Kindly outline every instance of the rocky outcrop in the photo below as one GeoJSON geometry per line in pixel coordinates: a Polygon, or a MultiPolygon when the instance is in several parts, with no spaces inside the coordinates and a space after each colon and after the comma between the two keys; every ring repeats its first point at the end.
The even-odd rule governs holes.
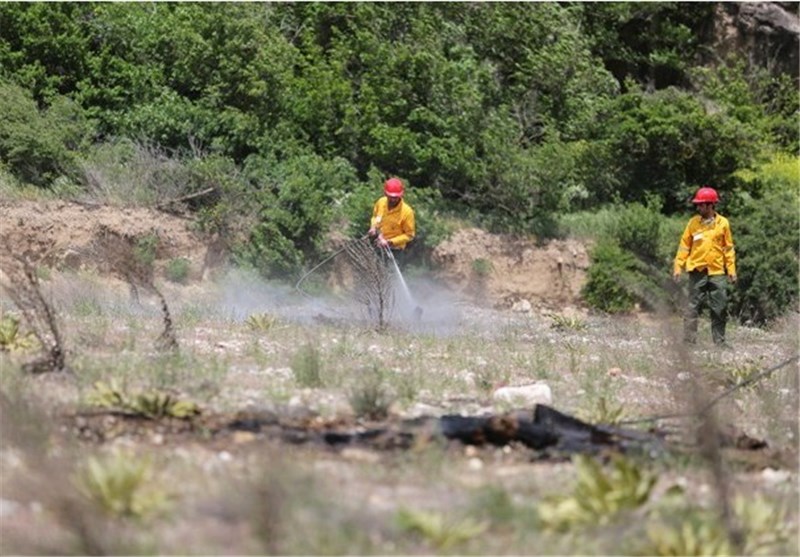
{"type": "Polygon", "coordinates": [[[746,53],[750,64],[767,68],[774,74],[785,73],[797,77],[800,72],[800,17],[798,13],[798,3],[790,2],[723,2],[717,4],[713,40],[716,56],[723,58],[729,53],[734,51],[746,53]]]}

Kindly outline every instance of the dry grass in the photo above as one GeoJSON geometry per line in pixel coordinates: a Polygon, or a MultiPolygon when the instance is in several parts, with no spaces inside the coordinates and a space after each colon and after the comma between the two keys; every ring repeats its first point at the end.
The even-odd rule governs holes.
{"type": "MultiPolygon", "coordinates": [[[[631,456],[624,468],[658,476],[651,494],[641,507],[610,512],[601,526],[576,524],[565,534],[548,530],[537,516],[541,502],[572,493],[580,482],[570,461],[530,461],[534,453],[523,447],[470,447],[428,439],[407,450],[376,451],[354,446],[336,450],[317,445],[290,445],[259,432],[237,431],[225,436],[173,436],[155,426],[138,435],[115,435],[113,425],[104,444],[80,442],[74,429],[63,429],[61,416],[80,410],[95,381],[115,382],[131,392],[173,388],[200,405],[205,414],[245,411],[296,413],[314,422],[314,416],[355,418],[354,394],[364,394],[368,370],[378,370],[390,420],[455,413],[478,415],[495,411],[490,396],[494,387],[544,381],[551,385],[555,408],[572,415],[624,414],[624,419],[692,413],[736,382],[743,369],[767,367],[797,354],[796,316],[768,331],[732,327],[728,337],[735,349],[727,352],[705,343],[688,352],[678,343],[679,319],[584,317],[580,326],[553,327],[550,318],[460,307],[457,313],[429,302],[422,323],[396,325],[390,321],[378,332],[372,320],[315,319],[320,308],[268,286],[241,296],[241,284],[163,285],[163,298],[170,300],[173,331],[181,353],[162,353],[152,345],[164,325],[159,299],[131,300],[126,284],[55,272],[44,287],[56,311],[75,376],[20,373],[32,353],[0,352],[0,421],[3,444],[0,453],[0,553],[323,554],[405,554],[447,552],[463,554],[626,554],[644,550],[630,542],[654,537],[647,551],[679,545],[663,516],[684,516],[715,529],[704,547],[748,548],[756,536],[768,554],[797,554],[797,443],[798,383],[796,362],[753,386],[736,390],[714,406],[714,421],[701,421],[701,451],[631,456]],[[97,451],[103,456],[111,446],[132,450],[158,470],[158,481],[148,487],[168,490],[169,509],[160,518],[110,515],[71,480],[97,451]],[[733,453],[716,441],[728,425],[769,442],[770,452],[733,453]],[[744,515],[739,498],[759,495],[758,520],[744,515]],[[313,351],[313,361],[296,359],[302,346],[313,351]],[[270,315],[269,326],[254,326],[259,316],[270,315]]],[[[654,423],[674,428],[674,438],[693,444],[698,420],[672,417],[654,423]]]]}

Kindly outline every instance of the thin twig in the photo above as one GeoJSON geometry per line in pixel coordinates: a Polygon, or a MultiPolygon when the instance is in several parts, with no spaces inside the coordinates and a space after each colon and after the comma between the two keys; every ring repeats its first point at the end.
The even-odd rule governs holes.
{"type": "Polygon", "coordinates": [[[619,425],[626,425],[659,421],[666,419],[689,418],[698,417],[705,414],[722,399],[730,395],[737,390],[755,383],[797,360],[800,356],[796,354],[790,358],[747,379],[747,380],[728,389],[714,398],[703,406],[700,410],[693,412],[670,414],[620,421],[619,425]]]}

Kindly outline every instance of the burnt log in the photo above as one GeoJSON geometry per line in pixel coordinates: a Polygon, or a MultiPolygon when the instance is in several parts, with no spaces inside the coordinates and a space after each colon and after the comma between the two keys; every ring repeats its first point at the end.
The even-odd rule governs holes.
{"type": "Polygon", "coordinates": [[[640,446],[654,442],[660,445],[660,439],[652,434],[635,430],[599,425],[592,425],[560,412],[548,406],[539,404],[532,413],[520,412],[499,416],[477,417],[466,417],[454,415],[443,416],[440,421],[441,434],[450,439],[456,439],[464,443],[477,445],[488,444],[501,446],[514,442],[519,442],[535,450],[553,449],[559,452],[574,453],[590,453],[609,448],[624,450],[634,445],[640,446]]]}

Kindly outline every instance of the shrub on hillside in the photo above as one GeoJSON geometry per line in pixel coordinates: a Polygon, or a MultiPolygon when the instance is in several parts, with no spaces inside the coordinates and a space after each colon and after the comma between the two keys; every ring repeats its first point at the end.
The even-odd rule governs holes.
{"type": "Polygon", "coordinates": [[[636,280],[636,261],[633,255],[622,249],[615,240],[604,238],[593,249],[590,255],[591,265],[587,274],[587,281],[582,291],[583,298],[591,307],[610,313],[620,313],[627,312],[633,309],[636,302],[635,296],[631,293],[630,284],[636,280]]]}
{"type": "Polygon", "coordinates": [[[84,118],[81,110],[76,104],[64,97],[56,97],[45,110],[40,110],[28,91],[18,86],[5,82],[0,82],[0,104],[3,108],[3,116],[0,120],[0,159],[19,181],[41,187],[49,187],[57,177],[64,176],[74,178],[78,176],[78,151],[91,135],[91,126],[84,118]]]}
{"type": "Polygon", "coordinates": [[[740,174],[751,191],[756,191],[755,196],[740,191],[730,204],[731,223],[737,254],[737,273],[740,280],[732,292],[730,312],[742,321],[764,324],[790,310],[796,309],[798,300],[798,276],[800,236],[800,172],[797,158],[790,158],[788,164],[775,160],[752,173],[740,174]]]}
{"type": "Polygon", "coordinates": [[[84,195],[94,202],[113,204],[132,204],[148,206],[164,206],[172,200],[181,198],[207,186],[196,169],[200,158],[184,157],[166,150],[154,143],[134,141],[127,139],[117,139],[96,144],[87,150],[81,163],[83,178],[86,184],[84,195]]]}
{"type": "Polygon", "coordinates": [[[355,171],[345,159],[328,160],[313,154],[298,154],[280,161],[269,158],[251,158],[245,172],[255,190],[250,198],[257,214],[257,223],[250,231],[248,240],[235,247],[235,256],[238,261],[254,268],[268,277],[288,276],[297,273],[307,260],[315,261],[321,257],[324,237],[328,233],[335,214],[334,205],[356,180],[355,171]]]}
{"type": "Polygon", "coordinates": [[[696,188],[695,184],[712,183],[723,189],[730,187],[732,172],[750,163],[764,140],[752,126],[740,121],[731,113],[716,111],[702,103],[702,99],[680,90],[671,88],[650,94],[642,91],[631,91],[608,102],[605,113],[596,119],[591,149],[586,149],[583,163],[587,177],[587,188],[598,202],[620,199],[627,202],[646,200],[649,194],[663,198],[665,210],[668,214],[680,209],[685,200],[696,188]]]}
{"type": "Polygon", "coordinates": [[[667,293],[657,277],[666,277],[669,264],[672,260],[679,233],[666,244],[662,228],[672,227],[669,219],[659,213],[659,200],[651,197],[647,206],[637,203],[611,207],[596,223],[595,234],[599,241],[591,254],[591,263],[583,293],[585,301],[594,308],[613,313],[629,311],[638,303],[646,307],[661,307],[667,293]]]}
{"type": "Polygon", "coordinates": [[[659,267],[654,266],[636,257],[632,252],[621,247],[617,239],[604,235],[590,253],[591,264],[587,274],[587,281],[582,291],[583,299],[593,308],[610,313],[622,313],[630,311],[637,305],[648,308],[659,308],[669,304],[667,297],[669,293],[658,278],[662,274],[659,267]]]}
{"type": "Polygon", "coordinates": [[[634,254],[648,263],[654,263],[658,260],[662,217],[656,207],[652,203],[647,207],[639,203],[631,203],[617,212],[616,218],[611,224],[610,234],[618,243],[620,247],[634,254]]]}
{"type": "Polygon", "coordinates": [[[165,270],[166,279],[176,283],[185,284],[188,278],[190,269],[190,262],[187,258],[174,258],[168,261],[165,270]]]}

